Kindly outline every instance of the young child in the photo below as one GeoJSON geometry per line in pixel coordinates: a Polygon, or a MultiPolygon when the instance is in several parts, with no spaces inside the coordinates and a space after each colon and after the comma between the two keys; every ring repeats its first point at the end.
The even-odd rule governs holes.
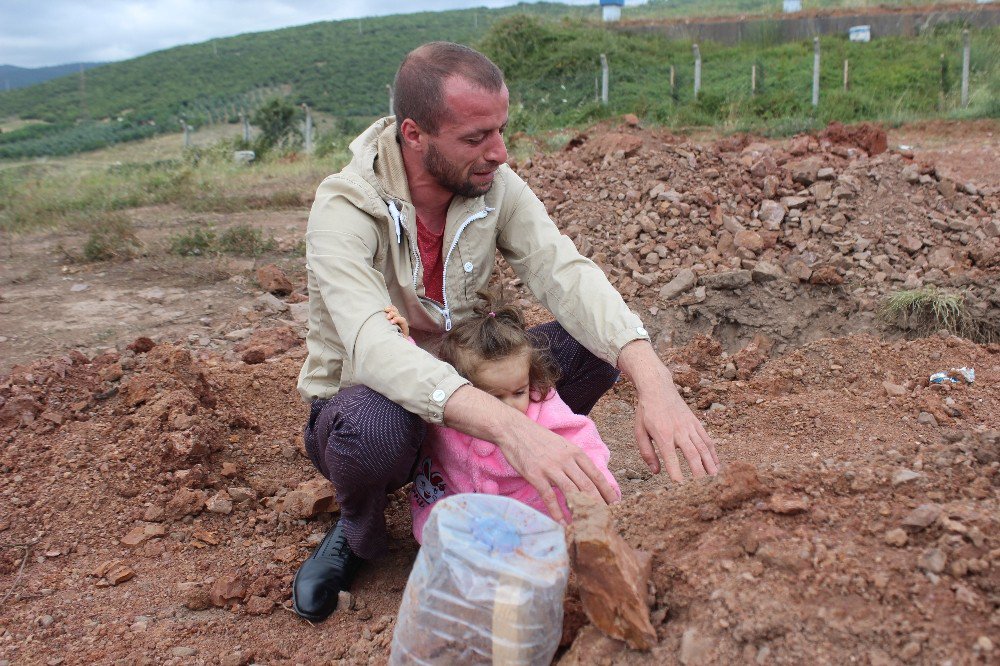
{"type": "MultiPolygon", "coordinates": [[[[572,412],[555,391],[558,369],[545,351],[534,346],[520,310],[483,294],[485,302],[476,309],[474,317],[456,326],[445,339],[439,351],[439,357],[452,365],[476,387],[490,394],[581,448],[604,475],[621,499],[620,488],[608,468],[610,454],[591,419],[572,412]]],[[[546,508],[538,492],[512,468],[496,445],[446,427],[431,424],[419,456],[411,497],[414,536],[421,543],[423,527],[435,502],[445,496],[469,492],[502,495],[516,499],[548,515],[546,508]]],[[[407,336],[409,326],[392,306],[386,308],[387,316],[407,336]]],[[[555,489],[565,518],[569,522],[570,516],[563,494],[555,489]]]]}

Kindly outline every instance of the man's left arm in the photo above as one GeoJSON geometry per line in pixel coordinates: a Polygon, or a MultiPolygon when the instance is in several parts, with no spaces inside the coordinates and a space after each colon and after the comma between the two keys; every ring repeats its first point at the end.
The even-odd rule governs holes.
{"type": "Polygon", "coordinates": [[[635,423],[635,436],[641,455],[652,473],[659,473],[661,458],[671,479],[678,482],[684,482],[677,454],[678,449],[682,452],[695,478],[717,474],[719,462],[712,439],[677,391],[668,368],[663,364],[648,341],[636,340],[623,348],[618,360],[618,367],[635,385],[638,395],[635,423]]]}

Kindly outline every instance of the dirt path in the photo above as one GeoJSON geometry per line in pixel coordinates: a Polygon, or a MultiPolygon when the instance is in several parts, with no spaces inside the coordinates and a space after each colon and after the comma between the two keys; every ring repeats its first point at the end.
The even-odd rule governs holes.
{"type": "MultiPolygon", "coordinates": [[[[590,627],[575,602],[568,603],[562,663],[995,663],[1000,645],[1000,348],[941,333],[908,341],[904,330],[878,330],[874,311],[883,295],[911,284],[963,291],[987,323],[996,310],[1000,205],[990,161],[954,156],[955,177],[943,165],[920,167],[926,150],[996,150],[987,125],[901,128],[888,143],[913,142],[915,159],[892,152],[870,158],[853,147],[809,136],[765,145],[744,139],[699,145],[622,125],[580,139],[578,148],[518,165],[568,235],[605,270],[647,324],[689,402],[703,417],[731,471],[721,478],[674,486],[647,471],[631,441],[634,394],[626,382],[601,400],[592,415],[608,445],[625,500],[612,510],[628,543],[653,555],[652,614],[659,644],[649,653],[633,652],[590,627]],[[960,365],[976,368],[973,384],[928,385],[928,374],[960,365]],[[691,269],[696,283],[659,294],[691,269]],[[767,200],[782,206],[782,220],[770,228],[767,200]]],[[[311,505],[325,493],[302,449],[300,431],[306,412],[293,387],[303,357],[301,312],[293,295],[277,302],[262,296],[252,270],[275,260],[302,292],[301,258],[286,250],[256,260],[163,258],[162,241],[173,232],[170,209],[131,211],[150,256],[122,264],[66,265],[57,247],[71,239],[53,234],[20,239],[0,271],[3,372],[0,381],[0,606],[0,665],[117,663],[208,664],[385,663],[400,598],[415,554],[405,493],[393,495],[387,514],[394,541],[389,557],[361,573],[349,607],[315,628],[289,611],[290,578],[335,517],[311,505]]],[[[305,225],[304,213],[262,213],[204,222],[261,224],[286,240],[305,225]]]]}

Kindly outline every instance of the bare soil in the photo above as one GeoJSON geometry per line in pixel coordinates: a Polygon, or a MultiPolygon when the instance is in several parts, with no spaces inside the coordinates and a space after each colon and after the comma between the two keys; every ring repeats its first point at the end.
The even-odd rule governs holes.
{"type": "MultiPolygon", "coordinates": [[[[1000,650],[1000,347],[946,334],[879,328],[874,313],[881,298],[899,288],[932,285],[962,293],[987,323],[996,317],[998,220],[996,122],[927,124],[890,131],[887,152],[874,156],[815,136],[768,143],[749,137],[697,143],[628,125],[598,127],[566,151],[517,164],[567,234],[602,267],[646,322],[684,394],[705,421],[729,470],[719,478],[676,485],[649,473],[633,447],[633,387],[623,382],[599,402],[592,415],[612,452],[612,468],[625,496],[612,510],[628,543],[653,555],[650,601],[659,645],[644,654],[597,633],[572,601],[567,604],[566,639],[558,658],[568,664],[825,663],[996,663],[1000,650]],[[929,385],[931,372],[973,366],[975,383],[929,385]],[[687,268],[702,282],[666,299],[659,290],[687,268]],[[760,213],[765,201],[783,202],[784,219],[773,229],[760,213]]],[[[303,353],[303,260],[290,251],[305,225],[306,212],[261,212],[201,218],[164,207],[132,211],[147,255],[125,263],[77,265],[58,248],[81,240],[58,232],[18,238],[0,272],[0,554],[0,664],[169,663],[385,663],[402,591],[415,555],[405,492],[394,495],[387,513],[394,540],[390,556],[362,570],[349,606],[315,627],[290,612],[290,579],[336,515],[301,516],[287,500],[302,484],[318,477],[303,452],[300,432],[307,413],[294,388],[303,353]],[[259,259],[171,258],[162,251],[168,235],[198,219],[220,227],[246,221],[279,237],[279,252],[259,259]],[[296,289],[277,305],[260,292],[253,270],[266,262],[281,265],[296,289]]],[[[532,322],[545,316],[523,293],[532,322]]]]}

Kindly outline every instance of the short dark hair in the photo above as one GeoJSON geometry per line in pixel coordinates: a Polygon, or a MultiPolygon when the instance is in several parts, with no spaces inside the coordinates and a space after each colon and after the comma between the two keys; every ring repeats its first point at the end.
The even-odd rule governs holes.
{"type": "Polygon", "coordinates": [[[463,377],[470,378],[479,364],[484,361],[494,361],[527,353],[529,360],[529,385],[531,402],[540,402],[545,400],[559,378],[559,367],[548,351],[548,341],[526,330],[524,315],[520,309],[508,303],[501,292],[478,292],[480,301],[474,309],[474,316],[455,326],[442,343],[438,351],[439,357],[454,367],[463,377]]]}
{"type": "Polygon", "coordinates": [[[486,91],[497,92],[504,86],[502,71],[483,54],[469,47],[451,42],[436,41],[424,44],[411,51],[403,60],[394,79],[394,97],[393,108],[398,128],[406,118],[410,118],[424,130],[432,134],[437,134],[442,119],[447,118],[448,109],[443,106],[443,87],[445,80],[452,76],[460,76],[486,91]]]}

